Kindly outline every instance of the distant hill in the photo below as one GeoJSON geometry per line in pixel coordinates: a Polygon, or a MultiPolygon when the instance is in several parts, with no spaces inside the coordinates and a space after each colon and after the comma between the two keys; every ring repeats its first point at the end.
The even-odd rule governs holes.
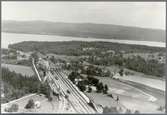
{"type": "Polygon", "coordinates": [[[151,29],[124,26],[107,24],[103,24],[83,23],[61,23],[57,22],[39,21],[2,21],[2,31],[5,32],[17,33],[36,34],[40,34],[55,35],[68,36],[79,37],[83,37],[87,38],[89,37],[100,38],[111,39],[130,40],[148,41],[152,41],[165,42],[165,30],[151,29]]]}

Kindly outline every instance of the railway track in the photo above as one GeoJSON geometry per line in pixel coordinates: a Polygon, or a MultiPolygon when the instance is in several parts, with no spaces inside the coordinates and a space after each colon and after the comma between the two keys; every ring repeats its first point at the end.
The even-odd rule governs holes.
{"type": "MultiPolygon", "coordinates": [[[[78,113],[85,113],[87,114],[92,113],[96,113],[98,112],[94,109],[89,105],[88,106],[89,98],[87,99],[84,99],[87,97],[84,97],[81,91],[75,86],[74,85],[67,77],[67,75],[62,72],[61,69],[55,69],[54,73],[51,73],[50,69],[46,71],[48,72],[47,73],[46,76],[47,74],[46,81],[47,81],[49,85],[52,90],[52,91],[57,92],[61,92],[62,96],[60,96],[60,98],[62,102],[59,107],[60,111],[57,111],[60,113],[64,111],[66,105],[69,105],[65,102],[69,102],[71,106],[74,110],[75,111],[78,113]],[[69,94],[68,95],[69,99],[65,98],[65,96],[67,96],[67,94],[69,94]],[[70,90],[70,94],[67,93],[67,92],[67,90],[70,90]],[[60,88],[60,91],[59,91],[56,89],[60,88]]],[[[34,66],[36,69],[35,65],[34,63],[34,66]]],[[[40,78],[39,80],[42,82],[40,78]]]]}
{"type": "Polygon", "coordinates": [[[59,82],[64,85],[64,88],[66,91],[69,90],[71,91],[71,95],[70,93],[69,97],[73,104],[76,109],[80,111],[80,113],[90,113],[90,112],[85,106],[83,103],[84,102],[81,102],[77,95],[69,88],[68,84],[66,84],[66,82],[61,78],[60,74],[59,74],[55,72],[55,74],[58,78],[59,76],[59,82]]]}
{"type": "MultiPolygon", "coordinates": [[[[49,72],[49,76],[50,76],[49,78],[51,78],[52,82],[53,80],[55,84],[59,84],[59,86],[60,86],[63,97],[64,98],[66,94],[66,89],[67,89],[65,85],[63,84],[64,83],[59,80],[57,80],[53,77],[51,77],[52,76],[49,72]]],[[[85,113],[87,112],[82,111],[74,106],[74,105],[76,102],[75,103],[70,100],[68,100],[68,101],[73,108],[74,108],[77,113],[85,113]]],[[[76,104],[77,106],[78,108],[78,103],[76,104]]],[[[75,100],[75,97],[72,98],[75,100]]]]}
{"type": "Polygon", "coordinates": [[[84,97],[81,97],[83,96],[79,93],[82,93],[77,90],[79,89],[76,89],[76,88],[69,80],[64,77],[63,76],[63,72],[62,74],[59,70],[55,70],[57,75],[58,75],[60,79],[65,83],[63,84],[67,84],[66,85],[71,92],[71,95],[72,93],[75,97],[75,98],[79,100],[80,104],[82,104],[82,105],[87,111],[87,113],[96,113],[96,111],[88,105],[87,100],[86,101],[84,97]]]}

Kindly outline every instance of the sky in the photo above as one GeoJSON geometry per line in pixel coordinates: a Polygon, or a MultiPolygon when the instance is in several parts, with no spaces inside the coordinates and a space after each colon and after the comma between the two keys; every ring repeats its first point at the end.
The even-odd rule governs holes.
{"type": "Polygon", "coordinates": [[[134,26],[146,28],[163,29],[165,29],[166,21],[166,9],[165,2],[57,2],[45,2],[40,2],[42,1],[34,2],[31,1],[27,2],[16,2],[2,1],[1,7],[2,9],[2,20],[16,20],[20,21],[35,20],[41,20],[59,22],[64,22],[85,23],[91,23],[110,24],[121,25],[130,26],[134,26]]]}

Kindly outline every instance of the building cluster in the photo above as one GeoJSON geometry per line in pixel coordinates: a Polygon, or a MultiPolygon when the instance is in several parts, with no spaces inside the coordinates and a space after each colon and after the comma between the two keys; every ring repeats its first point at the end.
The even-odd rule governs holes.
{"type": "Polygon", "coordinates": [[[32,53],[33,52],[25,52],[17,50],[16,52],[17,54],[17,60],[29,60],[32,53]]]}

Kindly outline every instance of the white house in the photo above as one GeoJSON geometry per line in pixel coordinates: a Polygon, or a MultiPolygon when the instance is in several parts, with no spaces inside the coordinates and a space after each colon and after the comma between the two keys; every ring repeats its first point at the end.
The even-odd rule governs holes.
{"type": "Polygon", "coordinates": [[[39,101],[35,101],[35,106],[36,108],[40,108],[41,107],[41,103],[39,101]]]}

